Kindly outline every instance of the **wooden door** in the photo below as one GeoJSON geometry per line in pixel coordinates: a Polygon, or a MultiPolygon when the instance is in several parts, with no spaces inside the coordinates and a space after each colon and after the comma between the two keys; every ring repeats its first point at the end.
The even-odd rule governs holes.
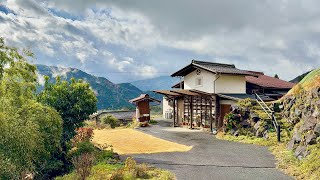
{"type": "Polygon", "coordinates": [[[223,120],[225,115],[231,112],[231,105],[225,104],[221,104],[221,108],[220,119],[218,126],[219,128],[223,126],[223,120]]]}

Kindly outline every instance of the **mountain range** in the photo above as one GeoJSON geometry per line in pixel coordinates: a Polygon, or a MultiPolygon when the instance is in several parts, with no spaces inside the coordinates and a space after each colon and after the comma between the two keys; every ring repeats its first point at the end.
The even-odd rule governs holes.
{"type": "Polygon", "coordinates": [[[98,109],[117,109],[126,107],[131,108],[134,106],[127,101],[134,98],[145,92],[141,90],[133,85],[129,83],[116,84],[103,77],[97,77],[75,68],[63,68],[54,66],[36,65],[38,70],[38,77],[40,86],[39,89],[40,91],[43,87],[44,81],[44,76],[49,76],[51,82],[55,82],[55,77],[60,76],[61,79],[70,81],[71,78],[82,79],[90,84],[91,87],[98,99],[97,105],[98,109]]]}

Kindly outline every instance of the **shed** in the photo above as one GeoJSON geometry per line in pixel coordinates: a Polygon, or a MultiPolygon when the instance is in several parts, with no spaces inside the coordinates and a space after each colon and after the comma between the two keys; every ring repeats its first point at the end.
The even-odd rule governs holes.
{"type": "Polygon", "coordinates": [[[150,102],[161,103],[161,101],[151,97],[147,94],[141,94],[139,97],[132,99],[128,102],[135,104],[136,106],[136,118],[138,122],[146,122],[150,121],[150,102]]]}

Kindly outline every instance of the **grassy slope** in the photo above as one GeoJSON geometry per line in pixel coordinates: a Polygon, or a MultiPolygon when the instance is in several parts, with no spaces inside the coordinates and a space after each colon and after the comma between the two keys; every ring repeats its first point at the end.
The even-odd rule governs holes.
{"type": "Polygon", "coordinates": [[[309,90],[315,87],[320,87],[320,69],[316,69],[312,71],[307,75],[294,87],[289,91],[287,95],[294,95],[300,92],[300,89],[309,90]]]}

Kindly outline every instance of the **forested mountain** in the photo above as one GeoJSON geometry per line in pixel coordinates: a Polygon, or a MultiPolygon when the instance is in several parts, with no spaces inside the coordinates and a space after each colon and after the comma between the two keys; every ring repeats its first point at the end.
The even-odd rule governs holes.
{"type": "Polygon", "coordinates": [[[51,81],[55,81],[55,77],[60,76],[62,79],[69,80],[72,78],[78,79],[82,79],[90,84],[91,88],[95,93],[98,99],[97,105],[98,109],[117,109],[127,107],[134,107],[127,101],[138,96],[144,92],[130,83],[115,84],[107,79],[103,77],[97,77],[75,68],[64,68],[53,66],[37,65],[39,82],[40,82],[40,91],[43,87],[44,80],[43,77],[46,76],[50,76],[51,81]]]}
{"type": "Polygon", "coordinates": [[[295,83],[298,83],[307,75],[312,71],[309,71],[303,74],[298,76],[289,82],[295,83]]]}

